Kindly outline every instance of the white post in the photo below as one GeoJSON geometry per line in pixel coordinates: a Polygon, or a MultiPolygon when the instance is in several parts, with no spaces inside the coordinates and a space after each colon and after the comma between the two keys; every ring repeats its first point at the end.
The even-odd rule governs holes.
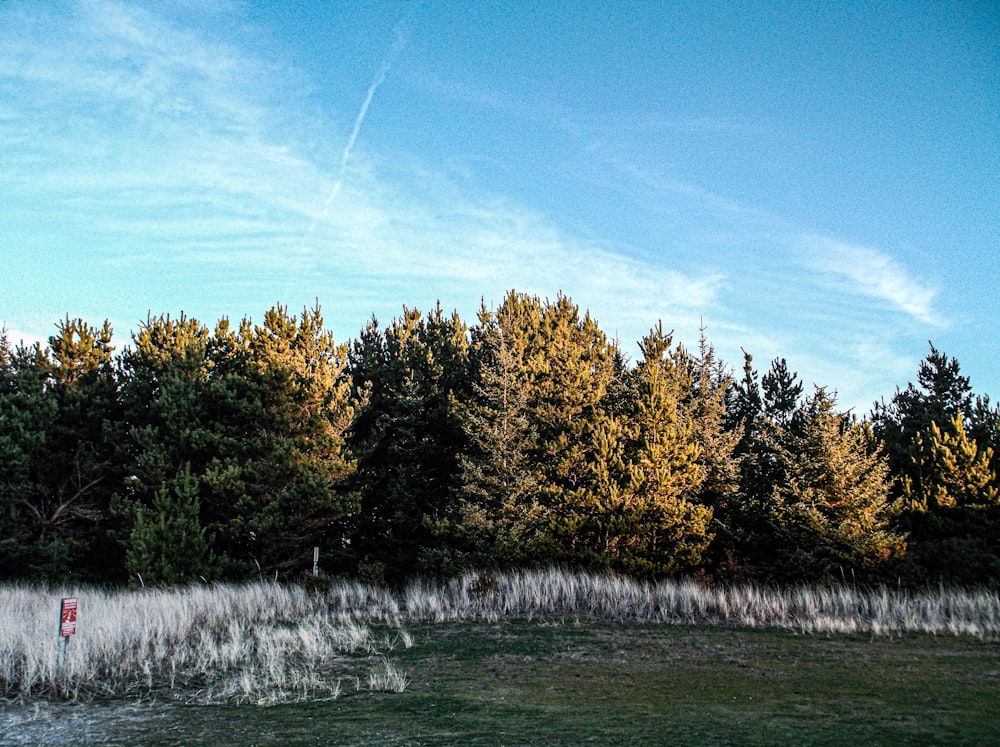
{"type": "Polygon", "coordinates": [[[313,560],[313,575],[314,577],[318,576],[318,568],[319,550],[319,546],[314,547],[313,560]]]}

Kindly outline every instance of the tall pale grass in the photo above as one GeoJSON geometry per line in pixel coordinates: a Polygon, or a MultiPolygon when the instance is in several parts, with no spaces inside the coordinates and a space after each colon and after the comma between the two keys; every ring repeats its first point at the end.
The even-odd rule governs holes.
{"type": "Polygon", "coordinates": [[[369,624],[397,619],[389,594],[347,586],[339,600],[319,598],[298,587],[266,583],[251,583],[136,592],[83,589],[73,592],[17,586],[0,587],[0,696],[24,700],[39,696],[75,700],[98,696],[137,697],[167,693],[199,702],[226,701],[264,703],[338,696],[341,678],[355,678],[367,659],[375,658],[400,641],[410,643],[410,637],[375,635],[369,624]],[[63,662],[58,661],[58,605],[62,596],[77,596],[79,607],[78,633],[70,639],[63,662]],[[370,615],[364,621],[354,612],[363,610],[370,615]],[[351,602],[365,603],[353,610],[351,602]]]}
{"type": "Polygon", "coordinates": [[[941,588],[923,591],[883,588],[867,590],[849,586],[802,586],[779,588],[750,584],[711,586],[693,580],[644,582],[613,575],[590,574],[552,569],[491,575],[471,573],[442,585],[414,583],[403,594],[403,607],[408,619],[432,621],[525,618],[566,615],[609,620],[783,628],[810,633],[866,634],[883,635],[921,633],[991,637],[1000,635],[1000,596],[990,589],[941,588]]]}
{"type": "Polygon", "coordinates": [[[334,582],[321,596],[298,587],[267,583],[204,586],[135,592],[86,589],[71,592],[14,585],[0,587],[0,698],[27,700],[34,698],[85,699],[102,696],[143,698],[170,695],[196,702],[268,703],[338,697],[344,681],[373,690],[399,692],[406,688],[409,677],[385,656],[398,646],[409,648],[414,640],[401,626],[409,622],[524,619],[566,616],[600,620],[779,628],[814,634],[898,635],[912,633],[1000,638],[1000,599],[994,590],[946,588],[924,591],[803,586],[782,589],[755,585],[708,586],[694,581],[642,582],[623,577],[553,569],[495,574],[470,573],[446,583],[415,582],[397,593],[351,581],[334,582]],[[61,667],[57,659],[58,611],[61,596],[77,596],[79,603],[78,633],[71,640],[61,667]]]}

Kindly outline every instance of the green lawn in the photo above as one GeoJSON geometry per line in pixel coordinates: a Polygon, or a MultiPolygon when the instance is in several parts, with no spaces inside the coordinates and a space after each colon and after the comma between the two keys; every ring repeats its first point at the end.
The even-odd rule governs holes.
{"type": "Polygon", "coordinates": [[[31,722],[23,720],[30,707],[6,712],[0,726],[0,745],[56,741],[74,723],[81,741],[110,744],[335,744],[517,745],[522,744],[803,745],[1000,744],[1000,643],[912,634],[901,639],[800,635],[778,631],[563,620],[538,622],[420,624],[410,628],[415,646],[389,654],[409,674],[410,685],[404,694],[355,694],[351,682],[337,701],[258,708],[247,706],[187,706],[161,702],[125,707],[119,704],[43,706],[31,722]]]}

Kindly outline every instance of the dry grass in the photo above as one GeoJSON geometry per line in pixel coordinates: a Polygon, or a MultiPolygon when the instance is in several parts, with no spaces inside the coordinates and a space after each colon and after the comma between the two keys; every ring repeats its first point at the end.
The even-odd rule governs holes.
{"type": "Polygon", "coordinates": [[[365,621],[297,587],[262,583],[134,592],[85,589],[73,593],[79,600],[79,632],[71,638],[61,667],[57,655],[57,620],[60,598],[69,592],[16,586],[0,588],[0,696],[27,701],[37,697],[77,700],[103,696],[138,698],[167,693],[196,702],[242,702],[263,704],[338,696],[342,679],[357,678],[357,669],[399,643],[411,642],[409,637],[376,635],[368,624],[392,616],[380,607],[380,596],[352,597],[358,589],[345,589],[345,601],[364,601],[375,620],[365,621]]]}
{"type": "Polygon", "coordinates": [[[749,584],[710,586],[694,581],[642,582],[619,576],[586,574],[554,569],[506,574],[468,574],[445,585],[413,584],[404,593],[403,607],[409,619],[439,621],[474,619],[490,620],[568,615],[607,620],[777,628],[809,633],[895,635],[909,633],[994,637],[1000,634],[1000,596],[993,590],[946,588],[920,592],[885,588],[867,590],[849,586],[800,586],[782,589],[749,584]]]}
{"type": "Polygon", "coordinates": [[[409,648],[414,641],[400,626],[405,622],[488,621],[566,616],[600,620],[786,629],[813,634],[869,634],[878,636],[924,633],[995,639],[1000,633],[1000,597],[988,589],[942,589],[920,592],[890,589],[862,590],[846,586],[777,589],[751,585],[709,587],[693,581],[640,582],[616,576],[553,570],[502,574],[469,574],[445,584],[414,583],[398,594],[350,581],[336,582],[322,595],[309,594],[300,587],[266,583],[203,586],[135,592],[82,589],[71,592],[13,585],[0,588],[0,697],[14,700],[173,697],[194,702],[240,702],[262,704],[338,697],[345,681],[362,690],[402,692],[409,678],[384,656],[397,647],[409,648]],[[79,599],[79,624],[61,668],[57,658],[57,616],[62,595],[79,599]]]}

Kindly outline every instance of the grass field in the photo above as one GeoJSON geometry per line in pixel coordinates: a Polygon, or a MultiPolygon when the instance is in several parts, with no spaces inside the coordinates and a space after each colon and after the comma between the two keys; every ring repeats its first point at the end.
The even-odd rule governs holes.
{"type": "Polygon", "coordinates": [[[138,705],[106,702],[88,705],[35,704],[10,707],[0,717],[0,744],[87,743],[91,744],[408,745],[641,745],[810,745],[996,744],[1000,736],[1000,646],[995,642],[917,634],[898,637],[803,635],[788,631],[567,619],[422,623],[410,629],[415,645],[398,653],[398,664],[414,676],[404,693],[344,692],[338,699],[263,707],[222,705],[198,706],[151,700],[138,705]]]}
{"type": "Polygon", "coordinates": [[[267,583],[143,592],[80,590],[79,630],[62,670],[55,661],[55,615],[62,590],[0,587],[0,685],[6,701],[0,712],[0,745],[66,743],[123,744],[1000,744],[1000,601],[994,591],[942,589],[916,594],[898,590],[718,588],[689,583],[639,584],[625,579],[548,571],[500,576],[471,575],[444,585],[416,584],[398,593],[337,581],[323,595],[267,583]]]}

